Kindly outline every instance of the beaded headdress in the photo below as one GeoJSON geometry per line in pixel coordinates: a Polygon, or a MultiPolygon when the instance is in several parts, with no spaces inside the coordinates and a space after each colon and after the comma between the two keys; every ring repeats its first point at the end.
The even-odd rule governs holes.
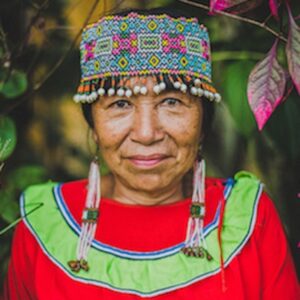
{"type": "Polygon", "coordinates": [[[166,89],[166,82],[173,84],[174,88],[184,92],[189,92],[193,95],[206,98],[212,101],[219,102],[221,98],[212,84],[211,75],[211,60],[209,38],[207,30],[203,25],[199,25],[196,18],[174,18],[165,14],[159,15],[142,15],[132,12],[125,16],[105,16],[95,23],[89,25],[84,29],[80,46],[82,77],[74,101],[78,103],[92,103],[100,96],[107,95],[112,96],[116,94],[120,96],[130,97],[134,94],[147,94],[147,89],[145,83],[147,76],[152,76],[156,83],[152,89],[157,94],[166,89]],[[128,82],[131,77],[137,78],[132,89],[130,88],[128,82]]]}

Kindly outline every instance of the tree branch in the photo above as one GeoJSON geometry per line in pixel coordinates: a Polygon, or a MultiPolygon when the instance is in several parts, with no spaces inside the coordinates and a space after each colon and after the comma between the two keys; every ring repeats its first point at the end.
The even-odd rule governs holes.
{"type": "Polygon", "coordinates": [[[281,102],[281,103],[285,102],[293,90],[294,89],[294,85],[291,81],[290,87],[288,87],[286,93],[283,98],[281,102]]]}
{"type": "Polygon", "coordinates": [[[269,14],[261,24],[265,26],[266,26],[266,25],[270,19],[271,19],[273,15],[271,14],[269,14]]]}
{"type": "Polygon", "coordinates": [[[0,40],[3,44],[3,46],[5,54],[8,54],[9,53],[9,49],[6,41],[6,35],[1,24],[0,25],[0,40]]]}
{"type": "Polygon", "coordinates": [[[24,37],[20,44],[12,53],[12,60],[14,61],[15,58],[18,57],[23,50],[26,43],[29,37],[31,30],[31,29],[40,17],[43,10],[47,7],[48,3],[48,0],[46,0],[38,7],[34,6],[37,10],[36,14],[32,17],[28,26],[25,32],[24,37]]]}
{"type": "MultiPolygon", "coordinates": [[[[5,111],[1,114],[6,114],[13,110],[14,109],[19,105],[24,102],[31,97],[33,93],[40,89],[43,84],[48,80],[59,67],[63,62],[70,52],[74,47],[75,46],[77,41],[80,36],[83,29],[88,23],[91,17],[94,10],[97,6],[100,1],[101,0],[95,0],[95,1],[90,10],[81,28],[72,42],[70,46],[66,52],[54,65],[51,70],[47,73],[43,79],[34,85],[32,89],[18,101],[14,101],[14,102],[11,106],[4,110],[5,111]]],[[[118,6],[120,4],[118,4],[110,11],[108,11],[108,13],[115,10],[118,6]]],[[[106,7],[106,3],[104,0],[104,10],[107,14],[106,7]]],[[[123,0],[119,2],[122,3],[125,1],[123,0]]]]}
{"type": "Polygon", "coordinates": [[[98,5],[100,1],[101,0],[95,0],[82,26],[82,27],[78,32],[72,42],[70,46],[63,56],[58,60],[52,68],[45,76],[41,81],[37,83],[33,86],[33,90],[35,91],[39,89],[53,74],[63,62],[72,50],[76,44],[81,34],[82,30],[88,23],[95,9],[98,5]]]}
{"type": "MultiPolygon", "coordinates": [[[[248,18],[239,16],[240,15],[235,15],[230,13],[218,10],[214,10],[214,13],[225,16],[230,18],[257,26],[264,29],[272,34],[284,42],[287,42],[287,40],[282,34],[277,32],[265,24],[248,18]]],[[[209,6],[205,5],[201,3],[196,3],[192,1],[186,0],[179,0],[180,2],[191,5],[197,7],[201,8],[207,11],[211,11],[210,10],[209,6]]]]}
{"type": "MultiPolygon", "coordinates": [[[[83,29],[88,23],[95,9],[98,5],[100,1],[101,0],[96,0],[92,6],[81,28],[75,37],[69,48],[66,52],[56,63],[53,67],[43,79],[39,82],[34,85],[33,90],[36,91],[48,80],[48,78],[52,76],[53,74],[63,62],[68,55],[72,50],[76,44],[81,34],[83,29]]],[[[106,12],[106,1],[104,1],[104,6],[103,11],[106,12]]],[[[112,9],[114,10],[118,7],[116,7],[112,9]]],[[[125,1],[121,1],[121,3],[123,2],[125,1]]]]}
{"type": "Polygon", "coordinates": [[[73,40],[70,46],[63,56],[57,61],[51,69],[46,75],[44,75],[46,76],[33,86],[32,90],[29,91],[25,96],[20,99],[20,101],[14,101],[14,103],[9,107],[5,110],[3,114],[7,114],[8,113],[14,109],[19,105],[24,102],[31,97],[33,93],[40,89],[43,84],[48,80],[59,67],[63,62],[70,52],[74,47],[78,39],[79,38],[83,28],[84,27],[88,24],[89,20],[91,17],[94,10],[97,6],[98,5],[100,0],[95,0],[81,28],[73,40]]]}

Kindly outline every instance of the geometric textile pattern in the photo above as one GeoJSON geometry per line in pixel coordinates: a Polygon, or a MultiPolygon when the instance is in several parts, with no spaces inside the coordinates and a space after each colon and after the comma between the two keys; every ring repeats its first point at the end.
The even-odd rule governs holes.
{"type": "Polygon", "coordinates": [[[209,44],[209,37],[206,29],[203,25],[199,25],[196,18],[175,18],[165,15],[150,15],[146,16],[133,13],[131,13],[126,16],[107,16],[102,18],[96,23],[89,25],[84,29],[82,41],[80,45],[81,57],[82,80],[86,81],[94,79],[115,76],[128,76],[162,74],[176,74],[187,75],[204,80],[208,83],[211,83],[211,60],[209,44]]]}

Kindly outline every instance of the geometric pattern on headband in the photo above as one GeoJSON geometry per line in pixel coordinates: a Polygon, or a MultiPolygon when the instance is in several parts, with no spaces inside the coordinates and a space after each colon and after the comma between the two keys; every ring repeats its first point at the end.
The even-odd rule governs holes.
{"type": "Polygon", "coordinates": [[[80,45],[81,63],[81,81],[74,99],[78,103],[92,102],[104,94],[113,95],[118,89],[120,96],[124,93],[130,98],[131,92],[146,94],[146,89],[142,86],[136,86],[133,91],[129,90],[125,85],[129,77],[136,77],[153,76],[158,81],[154,92],[159,93],[165,89],[165,84],[162,76],[168,76],[175,88],[183,92],[190,91],[193,95],[207,98],[212,101],[220,102],[220,96],[212,85],[211,74],[211,61],[209,37],[207,30],[204,26],[199,24],[197,18],[174,18],[165,14],[159,15],[142,15],[132,12],[125,16],[112,15],[101,18],[98,22],[88,25],[83,31],[80,45]],[[182,82],[187,79],[188,85],[182,82]],[[107,88],[107,82],[112,85],[107,88]]]}
{"type": "Polygon", "coordinates": [[[83,37],[80,48],[81,52],[81,59],[82,79],[87,80],[109,76],[127,75],[131,76],[163,73],[164,74],[184,74],[204,79],[209,82],[211,81],[211,63],[208,32],[203,25],[199,25],[195,18],[172,18],[166,15],[150,16],[139,15],[135,13],[131,13],[125,17],[115,16],[104,17],[94,24],[86,28],[83,33],[83,37]]]}

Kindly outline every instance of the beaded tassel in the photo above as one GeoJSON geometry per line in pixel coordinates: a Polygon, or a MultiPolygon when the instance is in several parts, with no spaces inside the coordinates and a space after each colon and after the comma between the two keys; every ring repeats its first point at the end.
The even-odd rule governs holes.
{"type": "MultiPolygon", "coordinates": [[[[133,88],[130,87],[130,76],[127,77],[119,75],[100,79],[97,82],[93,80],[89,82],[82,82],[78,90],[78,94],[74,95],[74,101],[77,103],[94,103],[98,98],[98,94],[100,97],[105,95],[112,96],[117,95],[120,97],[125,97],[129,98],[133,95],[139,95],[137,94],[145,95],[148,93],[148,89],[146,85],[147,81],[147,75],[137,75],[134,82],[133,88]]],[[[220,94],[216,93],[216,90],[208,84],[203,82],[198,78],[194,78],[190,75],[170,74],[164,74],[166,75],[161,74],[152,74],[154,81],[153,92],[157,95],[166,90],[167,86],[166,82],[169,81],[175,89],[184,93],[190,92],[190,94],[199,97],[204,97],[211,101],[220,102],[221,98],[220,94]],[[165,82],[164,78],[170,79],[165,82]]]]}
{"type": "Polygon", "coordinates": [[[85,208],[83,212],[81,230],[79,240],[77,246],[76,260],[69,261],[68,264],[73,272],[78,272],[82,269],[88,272],[89,268],[87,260],[88,252],[90,248],[95,235],[97,224],[98,217],[98,213],[100,202],[101,195],[100,186],[100,175],[98,161],[96,158],[91,164],[89,173],[88,184],[88,190],[85,204],[85,208]]]}
{"type": "Polygon", "coordinates": [[[123,78],[120,78],[119,83],[119,85],[117,89],[117,94],[119,97],[123,97],[125,94],[124,82],[123,78]]]}
{"type": "Polygon", "coordinates": [[[174,84],[173,85],[175,89],[181,89],[181,85],[182,81],[180,77],[176,75],[173,76],[175,77],[174,84]]]}
{"type": "Polygon", "coordinates": [[[136,77],[134,81],[133,94],[136,95],[140,93],[140,88],[141,90],[140,83],[139,77],[136,77]]]}
{"type": "Polygon", "coordinates": [[[114,96],[116,91],[116,86],[115,79],[113,76],[111,79],[111,87],[109,88],[107,92],[108,96],[114,96]]]}
{"type": "Polygon", "coordinates": [[[160,91],[164,91],[166,88],[166,82],[165,84],[163,76],[161,73],[159,76],[159,83],[160,91]]]}
{"type": "Polygon", "coordinates": [[[105,79],[103,78],[100,82],[100,86],[97,92],[99,96],[103,96],[105,93],[104,85],[105,83],[105,79]]]}
{"type": "Polygon", "coordinates": [[[160,94],[161,90],[161,89],[159,81],[159,77],[157,76],[153,76],[154,81],[155,83],[153,88],[153,92],[158,95],[160,94]]]}
{"type": "Polygon", "coordinates": [[[132,96],[133,92],[131,88],[130,87],[130,78],[128,77],[126,78],[125,79],[125,84],[124,82],[125,86],[125,95],[128,99],[129,98],[132,96]]]}
{"type": "Polygon", "coordinates": [[[142,75],[141,80],[142,85],[140,89],[140,94],[145,95],[148,93],[148,90],[146,85],[147,79],[144,75],[143,77],[142,75]]]}
{"type": "Polygon", "coordinates": [[[167,76],[169,80],[170,83],[174,86],[175,81],[174,80],[173,76],[171,74],[167,74],[167,76]]]}
{"type": "Polygon", "coordinates": [[[185,246],[182,250],[183,253],[188,256],[202,257],[206,256],[207,260],[211,260],[212,258],[206,249],[207,249],[203,229],[204,225],[205,205],[205,163],[203,159],[199,162],[195,162],[194,173],[194,180],[193,185],[194,185],[192,198],[192,202],[188,224],[186,237],[185,246]]]}

